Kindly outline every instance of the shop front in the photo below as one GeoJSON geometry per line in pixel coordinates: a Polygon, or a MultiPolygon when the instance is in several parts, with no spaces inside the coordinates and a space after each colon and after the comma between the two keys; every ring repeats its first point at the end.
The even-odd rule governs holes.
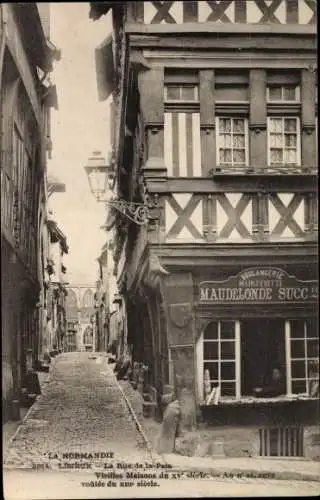
{"type": "Polygon", "coordinates": [[[297,456],[319,453],[310,443],[314,438],[305,437],[314,433],[318,417],[319,375],[318,367],[319,349],[319,335],[317,315],[318,285],[316,280],[309,279],[303,280],[284,269],[268,266],[260,266],[242,269],[216,280],[204,280],[199,277],[196,288],[196,363],[197,395],[203,419],[210,425],[220,428],[230,441],[230,426],[237,427],[243,446],[243,436],[248,435],[249,454],[297,456]]]}

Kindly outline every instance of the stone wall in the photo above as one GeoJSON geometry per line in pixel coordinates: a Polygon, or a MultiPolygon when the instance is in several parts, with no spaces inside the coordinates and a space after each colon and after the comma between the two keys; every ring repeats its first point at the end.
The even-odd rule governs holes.
{"type": "MultiPolygon", "coordinates": [[[[259,427],[255,426],[240,426],[236,427],[226,426],[222,426],[214,428],[200,428],[196,431],[184,433],[184,434],[176,438],[175,451],[179,454],[187,456],[212,457],[216,458],[221,457],[235,458],[246,457],[260,457],[260,446],[259,427]]],[[[320,426],[306,426],[304,429],[303,452],[304,457],[314,460],[320,461],[320,426]]]]}

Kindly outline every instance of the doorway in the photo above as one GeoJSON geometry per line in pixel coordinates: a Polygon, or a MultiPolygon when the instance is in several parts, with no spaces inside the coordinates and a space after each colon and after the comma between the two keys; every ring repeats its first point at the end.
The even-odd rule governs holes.
{"type": "Polygon", "coordinates": [[[285,378],[285,321],[279,318],[273,319],[259,318],[261,319],[249,319],[241,322],[241,389],[242,395],[253,395],[252,389],[262,385],[274,366],[279,365],[285,378]]]}

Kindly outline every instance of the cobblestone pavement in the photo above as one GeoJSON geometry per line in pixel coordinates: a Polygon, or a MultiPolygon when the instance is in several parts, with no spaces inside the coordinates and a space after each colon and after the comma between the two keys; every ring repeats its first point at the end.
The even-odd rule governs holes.
{"type": "MultiPolygon", "coordinates": [[[[151,460],[145,444],[136,428],[112,371],[105,357],[99,355],[95,360],[92,353],[69,353],[61,355],[54,360],[49,380],[38,399],[22,424],[5,457],[5,468],[16,467],[30,468],[37,464],[49,463],[51,469],[57,468],[64,453],[102,453],[113,452],[117,461],[133,459],[151,460]]],[[[101,462],[101,457],[92,465],[98,467],[101,462]]]]}

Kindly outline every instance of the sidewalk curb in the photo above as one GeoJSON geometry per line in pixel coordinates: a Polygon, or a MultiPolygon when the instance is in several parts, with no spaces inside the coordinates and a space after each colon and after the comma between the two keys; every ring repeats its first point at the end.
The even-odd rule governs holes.
{"type": "MultiPolygon", "coordinates": [[[[7,448],[8,452],[12,443],[16,438],[19,433],[22,426],[29,418],[31,413],[35,409],[36,405],[43,396],[43,385],[42,387],[40,383],[41,393],[42,394],[37,395],[33,403],[28,410],[24,417],[21,421],[13,435],[8,439],[7,448]]],[[[52,368],[54,364],[54,361],[53,361],[52,361],[50,366],[51,368],[49,372],[48,380],[45,385],[51,381],[52,375],[52,368]]],[[[3,456],[3,462],[5,462],[5,456],[3,456]]],[[[57,359],[53,358],[53,360],[57,359]]]]}

